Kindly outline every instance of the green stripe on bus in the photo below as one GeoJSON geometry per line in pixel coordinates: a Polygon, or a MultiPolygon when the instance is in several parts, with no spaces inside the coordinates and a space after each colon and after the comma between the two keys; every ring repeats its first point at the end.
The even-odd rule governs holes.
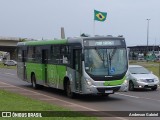
{"type": "Polygon", "coordinates": [[[124,81],[125,79],[126,81],[126,77],[126,76],[122,78],[124,79],[118,80],[106,81],[104,82],[104,86],[112,86],[121,85],[124,81]]]}
{"type": "Polygon", "coordinates": [[[65,39],[61,39],[63,40],[48,40],[44,41],[46,40],[42,41],[33,41],[25,42],[25,45],[45,45],[58,44],[66,44],[67,42],[67,40],[65,39]]]}
{"type": "Polygon", "coordinates": [[[48,82],[51,83],[55,84],[56,83],[63,84],[63,81],[66,74],[66,66],[60,65],[56,65],[48,64],[47,67],[47,72],[48,82]]]}
{"type": "MultiPolygon", "coordinates": [[[[49,64],[46,66],[47,68],[47,82],[50,83],[56,83],[58,82],[59,84],[63,84],[63,80],[66,74],[66,66],[62,65],[55,65],[49,64]]],[[[32,71],[35,74],[37,82],[39,80],[43,80],[44,82],[45,78],[45,68],[46,70],[45,66],[44,64],[34,63],[26,63],[26,69],[27,75],[27,79],[30,80],[32,71]]]]}
{"type": "Polygon", "coordinates": [[[31,76],[32,71],[36,76],[36,79],[39,80],[44,80],[45,78],[45,65],[40,63],[26,63],[26,69],[27,75],[27,79],[30,80],[31,76]]]}

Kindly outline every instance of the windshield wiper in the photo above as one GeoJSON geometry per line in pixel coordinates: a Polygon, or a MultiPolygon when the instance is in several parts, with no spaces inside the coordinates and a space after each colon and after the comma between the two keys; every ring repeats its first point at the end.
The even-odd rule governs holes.
{"type": "Polygon", "coordinates": [[[109,61],[110,67],[111,67],[112,58],[111,57],[110,52],[109,54],[107,57],[107,59],[109,55],[109,61]]]}
{"type": "Polygon", "coordinates": [[[113,57],[117,50],[117,48],[114,48],[112,52],[109,53],[110,57],[111,61],[113,57]]]}
{"type": "Polygon", "coordinates": [[[95,50],[97,54],[101,60],[102,61],[104,61],[102,57],[98,51],[98,49],[96,47],[95,50]]]}

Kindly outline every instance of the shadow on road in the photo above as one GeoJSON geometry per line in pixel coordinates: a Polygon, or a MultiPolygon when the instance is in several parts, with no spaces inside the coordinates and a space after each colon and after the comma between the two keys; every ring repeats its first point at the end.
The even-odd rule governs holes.
{"type": "Polygon", "coordinates": [[[149,88],[143,89],[137,88],[136,87],[134,91],[129,91],[132,92],[156,92],[160,90],[156,89],[158,90],[152,90],[149,88]]]}

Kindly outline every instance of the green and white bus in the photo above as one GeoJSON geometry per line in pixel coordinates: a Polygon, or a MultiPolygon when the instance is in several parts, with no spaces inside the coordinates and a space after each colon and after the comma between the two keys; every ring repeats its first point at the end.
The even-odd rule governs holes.
{"type": "Polygon", "coordinates": [[[37,88],[40,86],[45,86],[60,89],[65,91],[68,97],[72,97],[76,94],[92,94],[107,95],[112,94],[120,89],[121,85],[122,85],[126,78],[126,73],[128,69],[128,63],[127,50],[125,40],[123,37],[115,37],[109,36],[103,37],[97,36],[95,37],[88,37],[70,38],[58,40],[29,41],[25,42],[18,42],[17,47],[18,54],[17,73],[19,78],[32,84],[33,88],[37,88]]]}

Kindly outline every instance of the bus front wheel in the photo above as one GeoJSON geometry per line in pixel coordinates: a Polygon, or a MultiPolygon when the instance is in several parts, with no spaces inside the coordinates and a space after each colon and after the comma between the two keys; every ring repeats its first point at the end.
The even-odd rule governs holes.
{"type": "Polygon", "coordinates": [[[132,91],[134,90],[134,85],[132,81],[129,81],[129,90],[132,91]]]}
{"type": "Polygon", "coordinates": [[[74,98],[75,95],[74,94],[71,90],[71,85],[69,79],[66,84],[66,95],[70,98],[74,98]]]}

